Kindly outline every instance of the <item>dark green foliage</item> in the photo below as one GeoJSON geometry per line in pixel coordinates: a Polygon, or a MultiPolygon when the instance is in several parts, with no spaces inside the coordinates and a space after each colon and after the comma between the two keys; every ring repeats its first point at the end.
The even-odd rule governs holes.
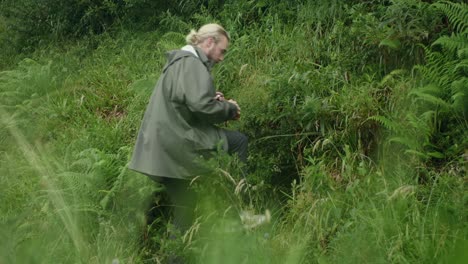
{"type": "Polygon", "coordinates": [[[79,36],[90,33],[100,33],[112,25],[117,18],[124,1],[81,1],[71,0],[59,1],[55,0],[25,1],[9,1],[2,1],[2,9],[1,14],[8,19],[10,29],[18,34],[19,40],[19,48],[31,48],[43,41],[47,41],[79,36]]]}
{"type": "Polygon", "coordinates": [[[434,6],[441,10],[445,13],[453,28],[455,32],[466,32],[468,29],[468,16],[467,9],[468,7],[466,3],[454,3],[447,1],[440,1],[442,2],[435,3],[434,6]]]}
{"type": "MultiPolygon", "coordinates": [[[[415,70],[421,74],[421,85],[408,93],[411,106],[400,112],[407,124],[406,129],[395,129],[398,123],[382,117],[374,117],[397,135],[391,141],[405,145],[406,153],[410,155],[415,155],[425,162],[432,161],[434,166],[441,166],[443,160],[455,160],[461,157],[466,149],[467,128],[467,106],[468,102],[466,94],[467,89],[466,74],[464,64],[466,59],[461,51],[467,48],[468,38],[465,26],[460,21],[460,17],[465,17],[468,11],[467,6],[463,4],[444,3],[434,5],[445,12],[451,21],[457,21],[457,28],[465,30],[461,32],[454,31],[451,37],[442,36],[433,42],[432,49],[425,47],[426,63],[415,67],[415,70]]],[[[396,117],[393,112],[388,115],[396,117]]]]}
{"type": "Polygon", "coordinates": [[[83,36],[101,34],[114,28],[132,28],[138,30],[154,30],[165,26],[166,30],[170,28],[164,18],[167,13],[176,13],[181,17],[193,14],[201,6],[212,6],[215,1],[158,1],[136,0],[108,0],[104,1],[88,0],[26,0],[22,1],[10,0],[5,0],[1,2],[0,16],[11,34],[9,42],[19,51],[24,52],[33,50],[39,45],[55,41],[62,41],[79,38],[83,36]]]}

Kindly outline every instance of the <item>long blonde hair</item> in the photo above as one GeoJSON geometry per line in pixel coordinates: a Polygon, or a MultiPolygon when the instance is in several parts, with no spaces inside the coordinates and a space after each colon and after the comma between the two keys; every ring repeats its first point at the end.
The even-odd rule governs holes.
{"type": "Polygon", "coordinates": [[[196,46],[201,43],[206,39],[210,37],[212,37],[217,43],[222,35],[226,37],[229,42],[230,38],[230,37],[228,32],[221,26],[217,24],[211,23],[213,24],[207,24],[202,26],[198,31],[198,32],[192,29],[190,33],[186,36],[186,40],[187,44],[191,45],[196,46]]]}

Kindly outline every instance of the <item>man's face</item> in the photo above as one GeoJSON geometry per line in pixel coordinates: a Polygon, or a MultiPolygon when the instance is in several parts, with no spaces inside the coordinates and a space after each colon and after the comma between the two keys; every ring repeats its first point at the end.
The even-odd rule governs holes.
{"type": "Polygon", "coordinates": [[[220,38],[220,40],[216,43],[212,37],[211,40],[211,46],[208,50],[207,58],[216,63],[222,61],[229,45],[229,43],[227,39],[223,34],[220,38]]]}

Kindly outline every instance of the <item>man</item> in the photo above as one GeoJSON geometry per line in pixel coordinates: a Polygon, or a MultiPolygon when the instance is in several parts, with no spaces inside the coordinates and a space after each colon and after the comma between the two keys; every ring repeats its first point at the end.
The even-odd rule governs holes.
{"type": "Polygon", "coordinates": [[[228,47],[230,38],[228,33],[218,24],[208,24],[201,27],[196,33],[193,29],[186,38],[188,45],[179,50],[169,52],[167,56],[167,62],[152,95],[144,116],[137,140],[132,159],[129,168],[144,174],[156,181],[161,182],[165,185],[170,199],[174,207],[174,224],[182,231],[186,230],[192,223],[193,208],[195,204],[195,194],[189,188],[190,179],[203,173],[203,169],[196,160],[210,155],[220,146],[230,154],[237,153],[240,159],[245,162],[247,157],[247,137],[239,132],[226,130],[218,128],[215,124],[238,119],[240,115],[240,108],[235,100],[225,100],[223,94],[216,91],[210,71],[213,65],[223,60],[228,47]]]}

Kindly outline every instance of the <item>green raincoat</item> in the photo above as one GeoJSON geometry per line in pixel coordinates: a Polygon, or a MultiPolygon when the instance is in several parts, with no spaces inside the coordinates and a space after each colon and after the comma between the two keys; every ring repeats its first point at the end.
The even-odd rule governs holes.
{"type": "Polygon", "coordinates": [[[167,55],[168,62],[165,66],[151,97],[144,116],[138,136],[129,168],[147,175],[161,177],[167,177],[184,179],[192,177],[203,171],[196,160],[205,154],[217,149],[218,144],[222,144],[223,149],[227,150],[227,141],[224,132],[214,124],[236,118],[237,108],[234,104],[224,101],[214,100],[216,91],[210,71],[212,63],[200,49],[189,46],[188,50],[171,51],[167,55]]]}

